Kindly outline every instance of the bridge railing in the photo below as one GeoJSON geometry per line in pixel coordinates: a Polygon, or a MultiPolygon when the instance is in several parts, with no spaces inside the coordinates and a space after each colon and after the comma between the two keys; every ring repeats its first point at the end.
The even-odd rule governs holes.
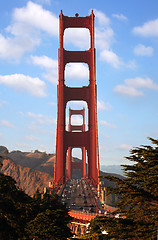
{"type": "Polygon", "coordinates": [[[66,184],[68,180],[67,178],[65,181],[66,182],[61,185],[60,186],[57,191],[58,196],[61,196],[62,195],[66,184]]]}
{"type": "Polygon", "coordinates": [[[89,213],[81,211],[75,210],[71,210],[69,213],[77,214],[91,216],[96,216],[99,214],[95,213],[89,213]]]}
{"type": "Polygon", "coordinates": [[[109,217],[113,216],[111,215],[112,213],[107,215],[104,213],[89,213],[76,210],[71,210],[70,212],[69,210],[69,215],[75,219],[79,219],[80,221],[80,219],[85,220],[89,222],[97,216],[101,216],[104,217],[102,216],[106,217],[104,216],[109,217]]]}
{"type": "Polygon", "coordinates": [[[85,179],[87,183],[89,186],[89,188],[91,192],[94,197],[96,208],[98,213],[99,207],[100,209],[98,202],[99,198],[98,200],[97,190],[98,189],[94,188],[94,186],[91,180],[92,179],[85,179]],[[93,187],[93,191],[92,189],[93,187]]]}

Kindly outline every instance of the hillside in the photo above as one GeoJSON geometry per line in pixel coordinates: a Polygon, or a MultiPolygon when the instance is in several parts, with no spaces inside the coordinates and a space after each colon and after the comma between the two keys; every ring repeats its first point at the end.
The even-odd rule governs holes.
{"type": "Polygon", "coordinates": [[[53,170],[54,162],[54,155],[52,154],[48,154],[37,151],[37,150],[33,153],[17,151],[9,152],[7,148],[3,146],[0,146],[0,155],[3,156],[1,172],[6,175],[8,175],[12,177],[17,183],[20,188],[24,190],[27,194],[32,195],[34,194],[37,188],[39,188],[41,192],[42,190],[43,192],[44,187],[48,187],[49,182],[53,181],[53,176],[54,168],[53,170]]]}
{"type": "MultiPolygon", "coordinates": [[[[54,165],[55,155],[53,154],[46,154],[45,152],[41,152],[37,150],[33,152],[27,152],[15,151],[9,152],[7,148],[3,146],[0,146],[0,155],[3,156],[3,162],[2,160],[3,165],[1,169],[1,171],[3,174],[11,176],[17,183],[19,187],[23,189],[27,194],[32,195],[34,194],[37,188],[39,188],[42,192],[45,186],[46,187],[50,184],[48,183],[53,181],[54,171],[54,165]]],[[[71,160],[76,162],[81,161],[81,160],[77,158],[74,158],[71,160]]],[[[79,177],[80,175],[79,171],[75,171],[76,177],[79,177]]],[[[105,175],[109,173],[101,172],[100,170],[100,175],[105,175]]],[[[105,184],[109,186],[109,182],[105,180],[105,184]]],[[[110,173],[112,175],[116,175],[111,173],[110,173]]]]}
{"type": "Polygon", "coordinates": [[[40,152],[37,150],[34,152],[29,152],[13,151],[7,154],[7,158],[8,157],[13,160],[16,164],[20,164],[21,166],[26,167],[40,171],[48,173],[52,176],[54,175],[54,154],[47,154],[44,152],[40,152]]]}
{"type": "Polygon", "coordinates": [[[48,183],[51,181],[53,181],[53,177],[46,173],[41,172],[27,167],[23,167],[18,164],[14,163],[12,160],[7,158],[8,159],[4,159],[2,163],[3,165],[1,169],[1,171],[3,174],[11,176],[17,183],[19,187],[25,191],[28,195],[32,196],[35,192],[38,187],[39,189],[39,190],[43,192],[44,187],[48,187],[48,183]]]}

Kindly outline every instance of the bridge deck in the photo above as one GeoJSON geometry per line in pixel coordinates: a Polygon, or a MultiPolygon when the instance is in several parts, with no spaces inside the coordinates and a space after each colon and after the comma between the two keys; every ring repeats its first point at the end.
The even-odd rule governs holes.
{"type": "Polygon", "coordinates": [[[96,213],[97,209],[97,202],[96,198],[97,198],[91,188],[91,187],[88,182],[84,179],[72,179],[67,182],[64,189],[62,193],[62,199],[64,203],[66,203],[70,210],[77,210],[81,212],[83,213],[81,214],[88,213],[96,213]]]}
{"type": "Polygon", "coordinates": [[[86,221],[90,221],[89,222],[97,216],[97,213],[85,213],[81,211],[79,211],[71,210],[69,213],[69,215],[75,219],[86,221]]]}

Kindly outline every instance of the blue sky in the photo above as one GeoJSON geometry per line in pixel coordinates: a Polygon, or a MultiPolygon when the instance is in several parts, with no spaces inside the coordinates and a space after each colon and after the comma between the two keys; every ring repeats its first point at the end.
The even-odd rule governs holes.
{"type": "MultiPolygon", "coordinates": [[[[4,145],[10,150],[33,151],[37,149],[48,152],[55,152],[56,125],[57,79],[57,68],[59,39],[58,34],[58,17],[62,8],[64,15],[74,16],[77,11],[80,16],[88,16],[94,8],[95,18],[96,75],[97,87],[99,144],[100,160],[101,165],[123,164],[127,161],[123,158],[129,155],[130,148],[149,143],[147,136],[158,138],[158,126],[157,122],[158,116],[157,108],[158,96],[158,65],[158,1],[154,0],[127,1],[123,0],[91,1],[38,0],[32,1],[20,0],[8,1],[0,1],[0,113],[0,145],[4,145]]],[[[65,49],[74,50],[86,50],[89,46],[89,36],[88,31],[80,29],[70,29],[65,31],[64,42],[65,49]]],[[[68,64],[66,68],[65,78],[67,86],[80,86],[88,84],[88,70],[86,64],[68,64]]],[[[80,109],[87,104],[79,102],[71,102],[67,107],[67,118],[69,106],[75,109],[80,109]]],[[[81,118],[73,116],[72,124],[81,124],[81,118]]],[[[74,156],[81,156],[80,150],[73,150],[74,156]]]]}

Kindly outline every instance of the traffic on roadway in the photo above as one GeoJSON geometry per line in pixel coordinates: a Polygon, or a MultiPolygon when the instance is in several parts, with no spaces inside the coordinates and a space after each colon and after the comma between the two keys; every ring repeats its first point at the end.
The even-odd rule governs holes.
{"type": "Polygon", "coordinates": [[[94,193],[88,183],[85,179],[70,179],[72,180],[68,180],[64,189],[62,196],[62,200],[70,209],[71,210],[78,210],[84,212],[91,213],[95,213],[96,211],[96,204],[95,197],[94,193]]]}

